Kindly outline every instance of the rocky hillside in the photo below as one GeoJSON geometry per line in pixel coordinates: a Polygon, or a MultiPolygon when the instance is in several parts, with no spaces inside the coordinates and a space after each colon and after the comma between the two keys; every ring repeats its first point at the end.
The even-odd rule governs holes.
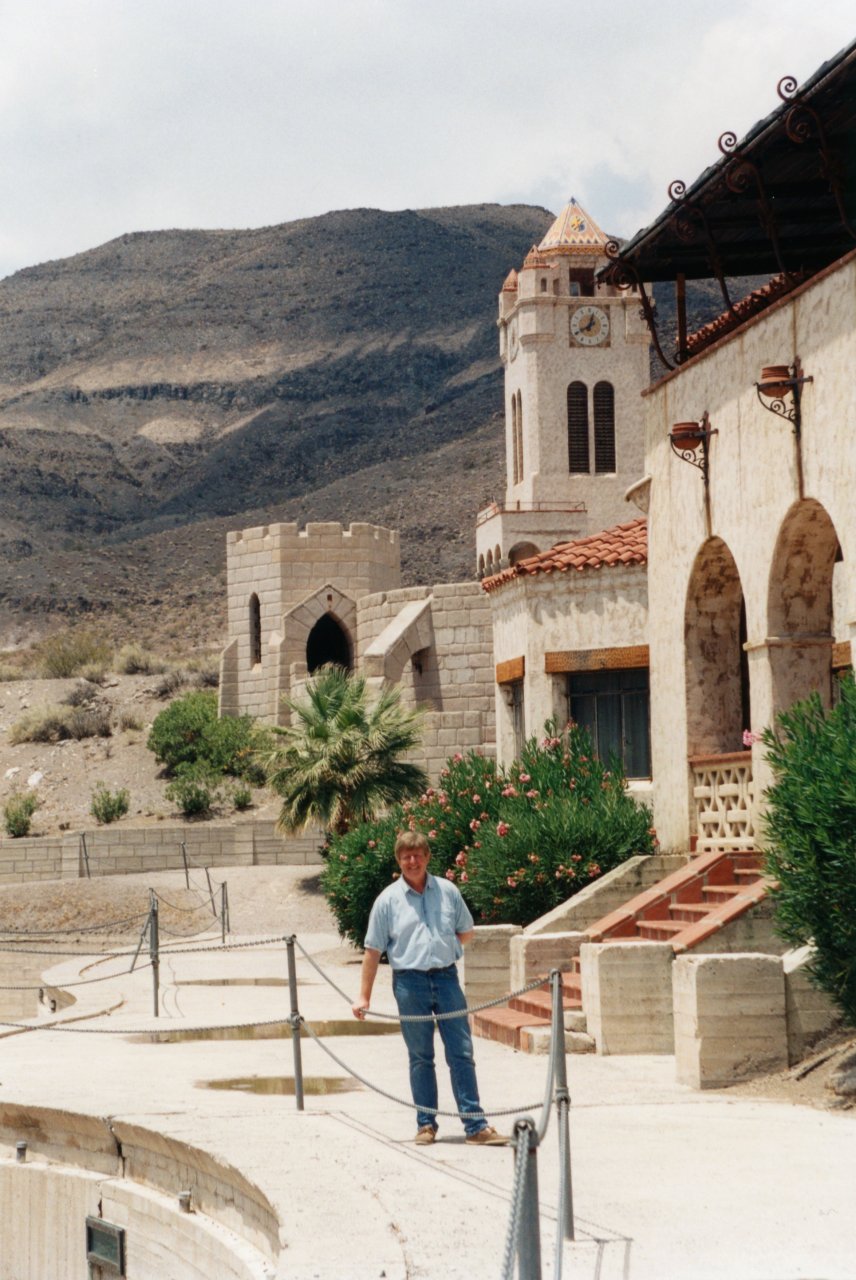
{"type": "Polygon", "coordinates": [[[475,206],[394,213],[354,210],[251,231],[176,231],[128,235],[73,258],[30,268],[0,282],[0,601],[0,642],[20,641],[64,615],[108,614],[121,631],[149,625],[153,609],[183,618],[189,601],[195,629],[216,631],[221,620],[224,531],[267,519],[370,519],[402,528],[406,569],[411,580],[471,575],[474,512],[500,488],[501,386],[495,327],[496,294],[505,275],[550,223],[547,211],[528,207],[475,206]]]}

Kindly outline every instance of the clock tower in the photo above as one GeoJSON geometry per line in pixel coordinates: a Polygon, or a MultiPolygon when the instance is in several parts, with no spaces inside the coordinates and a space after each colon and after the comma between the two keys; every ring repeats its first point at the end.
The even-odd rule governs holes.
{"type": "Polygon", "coordinates": [[[595,274],[606,262],[606,235],[573,197],[554,221],[541,243],[530,251],[519,271],[510,271],[499,297],[500,352],[505,372],[506,497],[479,513],[477,528],[478,573],[481,578],[557,543],[589,535],[628,519],[624,493],[642,475],[644,454],[640,393],[649,382],[648,332],[640,313],[639,293],[596,283],[595,274]]]}

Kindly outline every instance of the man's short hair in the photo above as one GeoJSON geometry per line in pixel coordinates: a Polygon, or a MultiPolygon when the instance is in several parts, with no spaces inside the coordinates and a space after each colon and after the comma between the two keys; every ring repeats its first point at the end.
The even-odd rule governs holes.
{"type": "Polygon", "coordinates": [[[430,856],[430,847],[427,838],[422,832],[412,831],[408,830],[399,834],[396,839],[394,847],[394,854],[397,859],[401,851],[407,849],[420,849],[430,856]]]}

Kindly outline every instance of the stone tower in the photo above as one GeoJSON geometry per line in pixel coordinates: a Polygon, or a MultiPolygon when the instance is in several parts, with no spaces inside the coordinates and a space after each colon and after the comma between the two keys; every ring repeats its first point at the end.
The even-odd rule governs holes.
{"type": "Polygon", "coordinates": [[[540,244],[529,252],[519,272],[511,270],[499,296],[500,355],[505,369],[506,498],[479,513],[477,528],[478,571],[480,578],[563,541],[588,535],[627,519],[624,491],[642,474],[644,454],[640,393],[649,381],[648,333],[640,313],[639,294],[596,283],[595,274],[606,262],[606,235],[573,197],[555,220],[540,244]]]}

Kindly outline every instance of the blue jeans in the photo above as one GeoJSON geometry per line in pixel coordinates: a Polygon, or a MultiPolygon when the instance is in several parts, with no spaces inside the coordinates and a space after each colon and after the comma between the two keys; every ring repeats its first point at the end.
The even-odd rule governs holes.
{"type": "MultiPolygon", "coordinates": [[[[454,1098],[468,1137],[487,1127],[485,1119],[470,1114],[481,1112],[476,1076],[471,1033],[467,1016],[440,1020],[437,1024],[443,1042],[454,1098]]],[[[406,970],[393,971],[393,991],[401,1016],[451,1012],[466,1008],[466,1000],[458,981],[456,965],[430,971],[406,970]]],[[[438,1092],[434,1056],[434,1021],[412,1023],[402,1022],[401,1029],[408,1050],[411,1091],[417,1109],[417,1125],[437,1127],[438,1092]]]]}

